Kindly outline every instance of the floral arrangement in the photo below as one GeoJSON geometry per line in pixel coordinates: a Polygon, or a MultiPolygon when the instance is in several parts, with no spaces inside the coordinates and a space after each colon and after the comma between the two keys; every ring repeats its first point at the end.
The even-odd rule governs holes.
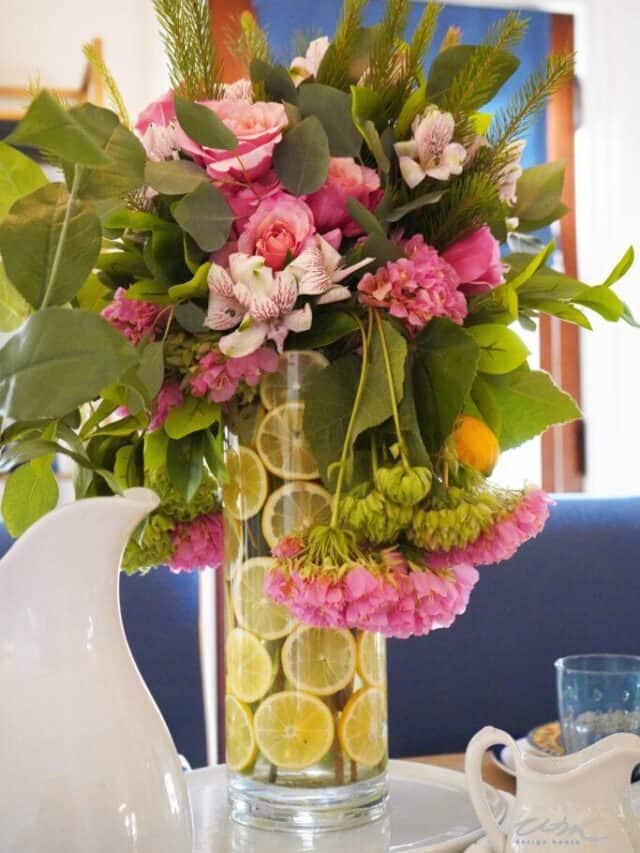
{"type": "Polygon", "coordinates": [[[134,535],[124,558],[127,572],[167,563],[174,572],[219,566],[222,561],[221,497],[230,483],[223,447],[224,430],[249,420],[259,405],[258,384],[281,368],[281,353],[313,351],[327,360],[304,390],[304,433],[331,499],[330,519],[276,541],[265,589],[300,621],[317,626],[359,628],[404,637],[448,626],[465,610],[481,566],[508,559],[544,526],[550,499],[537,488],[502,490],[488,480],[498,455],[581,413],[545,372],[529,369],[527,348],[513,326],[533,330],[545,313],[589,329],[585,307],[610,321],[635,322],[613,288],[634,260],[630,249],[604,283],[589,287],[548,265],[555,245],[542,245],[534,234],[563,216],[561,164],[522,169],[523,134],[550,96],[572,76],[572,56],[551,56],[498,116],[481,111],[520,65],[513,51],[526,32],[526,21],[511,13],[478,45],[462,45],[460,32],[451,29],[439,49],[431,47],[440,7],[428,2],[414,32],[406,35],[410,0],[389,0],[379,25],[364,27],[365,0],[346,0],[334,38],[317,38],[287,67],[273,60],[266,36],[250,15],[243,15],[232,40],[248,76],[228,85],[210,39],[209,4],[203,0],[155,0],[170,63],[172,90],[147,107],[132,126],[112,77],[102,67],[115,110],[88,105],[68,108],[45,90],[36,95],[23,121],[0,148],[0,328],[12,334],[0,353],[0,410],[7,419],[1,436],[3,469],[9,474],[1,512],[15,536],[57,503],[57,485],[50,466],[57,453],[77,462],[76,497],[107,494],[144,483],[159,492],[162,505],[134,535]],[[48,183],[39,167],[14,146],[38,147],[61,168],[61,181],[48,183]]]}

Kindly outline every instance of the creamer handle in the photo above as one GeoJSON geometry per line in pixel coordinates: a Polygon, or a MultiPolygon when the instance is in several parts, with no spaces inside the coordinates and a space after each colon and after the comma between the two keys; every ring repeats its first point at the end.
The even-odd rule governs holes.
{"type": "Polygon", "coordinates": [[[466,750],[465,769],[469,793],[474,809],[479,820],[495,853],[505,853],[507,837],[496,821],[488,803],[482,775],[483,758],[486,751],[496,745],[503,745],[512,748],[517,757],[517,747],[514,740],[506,732],[490,727],[486,727],[476,734],[470,742],[466,750]]]}

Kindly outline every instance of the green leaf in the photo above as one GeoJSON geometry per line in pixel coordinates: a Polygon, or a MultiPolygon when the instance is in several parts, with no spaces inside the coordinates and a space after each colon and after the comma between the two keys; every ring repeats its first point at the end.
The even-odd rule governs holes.
{"type": "Polygon", "coordinates": [[[168,292],[171,300],[175,302],[188,299],[207,296],[208,292],[208,288],[207,279],[211,263],[208,262],[201,265],[193,277],[187,282],[170,287],[168,292]]]}
{"type": "MultiPolygon", "coordinates": [[[[134,368],[136,380],[145,391],[145,399],[150,404],[161,390],[164,379],[164,352],[163,343],[159,341],[148,343],[142,350],[139,364],[134,368]]],[[[123,378],[123,383],[127,383],[127,373],[123,378]]]]}
{"type": "Polygon", "coordinates": [[[53,457],[49,456],[44,459],[34,460],[18,468],[10,474],[6,482],[2,502],[2,512],[3,520],[9,534],[15,538],[19,537],[38,519],[56,507],[58,500],[58,485],[51,467],[53,457]]]}
{"type": "Polygon", "coordinates": [[[0,143],[0,222],[2,221],[16,200],[47,184],[48,180],[40,167],[30,158],[7,145],[0,143]]]}
{"type": "Polygon", "coordinates": [[[0,412],[16,419],[26,419],[46,417],[61,417],[99,394],[102,388],[114,382],[130,367],[137,363],[138,356],[135,350],[123,336],[98,315],[62,308],[47,308],[32,315],[20,330],[16,332],[0,351],[0,412]]]}
{"type": "Polygon", "coordinates": [[[508,376],[498,377],[485,377],[501,413],[502,425],[499,437],[502,451],[516,447],[542,433],[551,425],[572,421],[581,418],[581,412],[574,400],[555,385],[549,374],[541,371],[530,371],[521,369],[508,376]]]}
{"type": "Polygon", "coordinates": [[[625,253],[621,259],[616,265],[604,283],[605,285],[610,287],[619,281],[629,271],[635,260],[635,251],[632,245],[625,253]]]}
{"type": "Polygon", "coordinates": [[[552,241],[532,257],[527,254],[515,254],[505,257],[504,261],[510,268],[507,278],[508,282],[512,288],[518,289],[528,282],[532,277],[546,262],[556,249],[556,243],[552,241]]]}
{"type": "Polygon", "coordinates": [[[347,209],[351,217],[362,229],[366,234],[376,234],[381,236],[386,239],[386,233],[382,225],[373,213],[354,197],[347,198],[347,209]]]}
{"type": "Polygon", "coordinates": [[[122,490],[135,486],[138,483],[130,481],[130,474],[132,463],[135,458],[135,448],[131,445],[125,445],[116,452],[116,456],[113,474],[119,485],[122,490]]]}
{"type": "Polygon", "coordinates": [[[436,318],[429,323],[415,341],[416,353],[413,377],[415,401],[423,439],[430,453],[439,453],[444,441],[448,438],[469,394],[477,372],[479,357],[479,347],[467,332],[448,320],[436,318]]]}
{"type": "Polygon", "coordinates": [[[192,102],[178,95],[174,95],[174,102],[178,121],[181,127],[190,139],[203,146],[216,149],[233,150],[238,146],[238,139],[212,110],[200,104],[192,102]]]}
{"type": "Polygon", "coordinates": [[[167,455],[167,471],[173,485],[188,502],[192,500],[202,480],[204,455],[204,437],[202,433],[195,433],[178,440],[169,440],[167,455]]]}
{"type": "Polygon", "coordinates": [[[76,118],[62,108],[49,92],[43,90],[32,102],[26,114],[13,132],[4,141],[9,144],[19,146],[32,146],[45,151],[69,162],[92,167],[105,167],[111,162],[94,138],[76,118]]]}
{"type": "Polygon", "coordinates": [[[105,229],[118,231],[128,229],[142,232],[169,229],[175,229],[175,224],[152,214],[141,211],[124,208],[119,208],[110,212],[103,220],[103,224],[105,229]]]}
{"type": "Polygon", "coordinates": [[[176,320],[183,329],[193,335],[198,335],[209,331],[204,324],[207,312],[202,308],[193,302],[186,302],[177,305],[174,312],[174,316],[176,320]]]}
{"type": "Polygon", "coordinates": [[[207,429],[215,423],[220,422],[221,412],[219,404],[209,402],[208,400],[187,395],[182,405],[171,410],[165,422],[164,427],[167,434],[171,439],[180,439],[192,433],[207,429]]]}
{"type": "Polygon", "coordinates": [[[554,215],[559,208],[564,182],[566,164],[562,162],[540,164],[524,171],[517,184],[517,202],[513,212],[514,216],[525,222],[532,224],[534,227],[526,230],[535,230],[535,226],[540,227],[547,224],[550,216],[554,215]]]}
{"type": "Polygon", "coordinates": [[[541,300],[536,303],[536,311],[557,317],[562,320],[582,327],[589,330],[592,329],[591,323],[584,313],[570,304],[564,302],[552,300],[541,300]]]}
{"type": "Polygon", "coordinates": [[[383,175],[388,175],[391,168],[391,162],[387,154],[382,140],[374,124],[371,120],[366,120],[363,125],[362,134],[376,162],[378,168],[383,175]]]}
{"type": "Polygon", "coordinates": [[[146,241],[144,249],[144,260],[153,277],[166,286],[179,282],[184,281],[190,272],[185,262],[183,248],[183,233],[177,226],[170,229],[155,229],[146,241]]]}
{"type": "Polygon", "coordinates": [[[230,477],[224,462],[223,430],[219,429],[215,437],[210,430],[203,431],[204,441],[204,455],[209,469],[220,485],[227,485],[230,481],[230,477]]]}
{"type": "Polygon", "coordinates": [[[484,376],[478,374],[475,379],[471,391],[471,398],[481,416],[494,433],[499,437],[502,427],[502,415],[498,404],[493,394],[492,389],[484,376]]]}
{"type": "Polygon", "coordinates": [[[327,346],[358,330],[359,326],[351,314],[343,311],[334,311],[321,313],[316,311],[314,315],[312,328],[305,332],[290,334],[287,339],[287,348],[296,350],[305,349],[316,349],[327,346]]]}
{"type": "Polygon", "coordinates": [[[428,103],[426,84],[423,82],[419,87],[414,90],[404,104],[401,110],[395,126],[398,138],[402,139],[407,135],[412,123],[416,116],[423,112],[428,103]]]}
{"type": "Polygon", "coordinates": [[[352,118],[352,99],[351,95],[329,86],[316,83],[302,83],[299,88],[298,105],[303,117],[316,116],[322,124],[327,136],[331,155],[337,157],[358,157],[362,143],[361,135],[352,118]]]}
{"type": "Polygon", "coordinates": [[[364,130],[364,126],[367,121],[371,121],[376,127],[377,122],[384,117],[384,103],[382,97],[372,89],[364,86],[351,86],[351,116],[353,123],[360,133],[366,140],[366,135],[364,130]]]}
{"type": "Polygon", "coordinates": [[[126,298],[133,300],[140,300],[163,306],[173,304],[169,294],[169,289],[167,285],[152,279],[145,279],[139,280],[128,288],[126,292],[126,298]]]}
{"type": "Polygon", "coordinates": [[[298,91],[287,69],[280,65],[272,65],[255,57],[250,64],[250,74],[253,84],[264,84],[268,99],[281,102],[287,102],[292,105],[296,105],[298,98],[298,91]]]}
{"type": "Polygon", "coordinates": [[[75,302],[80,309],[90,312],[100,313],[112,299],[112,291],[101,282],[97,275],[92,273],[85,281],[76,295],[75,302]]]}
{"type": "MultiPolygon", "coordinates": [[[[370,361],[360,407],[356,415],[353,434],[354,441],[363,432],[386,421],[392,416],[393,410],[386,374],[382,340],[378,327],[374,324],[370,354],[370,361]]],[[[407,357],[407,340],[389,321],[383,320],[381,326],[389,357],[396,401],[401,402],[404,387],[405,375],[405,365],[407,357]]]]}
{"type": "Polygon", "coordinates": [[[518,335],[510,329],[502,325],[494,324],[481,324],[469,327],[466,331],[476,342],[480,348],[478,368],[481,372],[498,375],[512,372],[524,362],[529,355],[529,351],[518,335]]]}
{"type": "MultiPolygon", "coordinates": [[[[427,92],[431,102],[440,103],[443,96],[451,86],[455,78],[463,69],[481,47],[470,45],[457,45],[440,52],[434,61],[430,69],[427,84],[427,92]]],[[[507,51],[496,49],[492,54],[493,74],[485,76],[485,85],[475,88],[473,98],[467,98],[465,105],[468,110],[477,110],[492,99],[500,90],[504,84],[517,70],[520,64],[519,59],[507,51]]]]}
{"type": "Polygon", "coordinates": [[[314,378],[305,397],[304,431],[311,448],[317,460],[323,481],[330,489],[336,475],[329,477],[328,468],[340,459],[342,448],[356,393],[360,372],[360,364],[358,359],[351,355],[345,355],[331,363],[314,378]]]}
{"type": "Polygon", "coordinates": [[[398,245],[385,236],[378,234],[370,234],[360,248],[362,258],[369,257],[373,258],[373,263],[369,269],[374,270],[390,261],[394,261],[405,256],[398,245]]]}
{"type": "Polygon", "coordinates": [[[411,464],[431,468],[431,460],[423,440],[418,417],[414,392],[413,375],[414,359],[413,354],[409,353],[405,368],[405,380],[402,399],[399,405],[399,418],[401,429],[411,464]]]}
{"type": "MultiPolygon", "coordinates": [[[[88,103],[71,109],[69,114],[94,140],[108,160],[108,165],[98,169],[83,168],[77,190],[79,198],[97,200],[118,198],[143,186],[146,155],[143,146],[135,135],[120,123],[116,115],[109,110],[88,103]]],[[[64,166],[69,183],[72,177],[73,158],[69,163],[64,166]]]]}
{"type": "Polygon", "coordinates": [[[145,169],[145,183],[160,193],[168,195],[182,195],[192,192],[201,184],[209,181],[206,172],[194,163],[186,160],[172,160],[161,162],[147,162],[145,169]]]}
{"type": "Polygon", "coordinates": [[[276,148],[274,154],[274,168],[284,187],[294,195],[298,196],[315,192],[325,183],[328,173],[330,154],[327,135],[320,122],[315,116],[309,116],[287,132],[283,140],[276,148]]]}
{"type": "Polygon", "coordinates": [[[0,259],[0,333],[11,332],[20,327],[30,314],[31,308],[21,295],[11,283],[6,274],[2,261],[0,259]]]}
{"type": "Polygon", "coordinates": [[[153,432],[144,434],[144,467],[146,471],[152,472],[166,467],[167,453],[169,440],[167,435],[163,429],[158,429],[153,432]]]}
{"type": "Polygon", "coordinates": [[[187,233],[191,235],[201,249],[207,252],[213,252],[223,247],[227,240],[234,220],[234,216],[225,197],[220,190],[209,183],[203,183],[171,208],[177,222],[187,233]]]}
{"type": "Polygon", "coordinates": [[[588,286],[558,271],[542,266],[519,289],[520,302],[524,305],[535,307],[539,299],[566,300],[573,300],[583,295],[588,286]]]}
{"type": "Polygon", "coordinates": [[[21,295],[35,308],[40,307],[46,295],[49,304],[63,304],[74,297],[94,267],[101,247],[101,229],[99,220],[92,208],[85,202],[72,200],[63,184],[53,182],[16,202],[0,227],[0,247],[7,275],[21,295]],[[65,222],[67,236],[61,244],[65,222]]]}
{"type": "Polygon", "coordinates": [[[392,222],[396,222],[400,220],[410,213],[420,209],[426,206],[438,203],[446,193],[446,190],[440,190],[421,195],[407,203],[390,211],[385,217],[386,221],[392,222]]]}
{"type": "Polygon", "coordinates": [[[585,285],[583,294],[574,300],[578,304],[588,308],[597,313],[609,322],[616,322],[623,317],[625,310],[624,304],[611,288],[609,285],[602,285],[590,287],[585,285]]]}

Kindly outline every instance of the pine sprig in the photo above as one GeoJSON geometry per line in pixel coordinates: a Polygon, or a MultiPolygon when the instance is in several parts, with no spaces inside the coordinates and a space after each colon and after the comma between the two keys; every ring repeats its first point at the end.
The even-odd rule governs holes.
{"type": "Polygon", "coordinates": [[[491,91],[500,81],[503,68],[502,56],[504,51],[514,48],[523,39],[528,27],[528,21],[515,12],[510,12],[506,17],[490,28],[483,42],[471,55],[469,60],[455,76],[448,90],[440,100],[441,106],[451,112],[457,117],[461,117],[475,109],[479,98],[482,99],[483,93],[491,91]]]}
{"type": "Polygon", "coordinates": [[[442,5],[434,0],[429,0],[417,25],[409,45],[407,56],[407,66],[412,79],[415,80],[421,70],[424,60],[433,40],[439,17],[442,10],[442,5]]]}
{"type": "Polygon", "coordinates": [[[564,84],[573,78],[574,70],[574,55],[570,53],[563,53],[547,57],[544,68],[533,72],[503,111],[497,116],[489,134],[489,141],[494,150],[494,157],[498,160],[507,152],[510,144],[524,135],[537,115],[546,105],[550,97],[564,84]]]}
{"type": "Polygon", "coordinates": [[[191,100],[198,100],[216,98],[221,94],[220,74],[221,68],[216,56],[212,35],[210,11],[208,0],[153,0],[169,65],[169,71],[172,88],[191,100]]]}
{"type": "Polygon", "coordinates": [[[429,217],[423,222],[423,231],[426,241],[440,250],[484,224],[489,224],[500,221],[503,216],[503,205],[495,182],[489,174],[471,172],[462,175],[452,183],[447,193],[437,205],[429,209],[429,217]]]}
{"type": "Polygon", "coordinates": [[[86,43],[83,47],[83,53],[93,69],[102,79],[108,95],[110,104],[118,116],[122,124],[127,128],[131,128],[131,120],[121,92],[115,79],[106,64],[102,56],[93,43],[86,43]]]}
{"type": "Polygon", "coordinates": [[[348,71],[352,63],[363,23],[364,12],[370,0],[344,0],[340,18],[335,35],[331,43],[329,61],[323,62],[319,70],[317,82],[341,89],[348,89],[349,84],[348,71]]]}
{"type": "Polygon", "coordinates": [[[232,55],[249,71],[251,62],[255,59],[265,62],[271,62],[271,56],[267,34],[260,26],[252,13],[245,10],[240,16],[237,26],[230,28],[225,39],[227,48],[232,55]]]}
{"type": "Polygon", "coordinates": [[[389,100],[389,95],[395,92],[399,80],[405,77],[408,60],[408,48],[403,38],[407,26],[411,5],[411,0],[387,0],[383,19],[371,49],[369,67],[366,73],[366,85],[378,93],[385,100],[389,100]]]}

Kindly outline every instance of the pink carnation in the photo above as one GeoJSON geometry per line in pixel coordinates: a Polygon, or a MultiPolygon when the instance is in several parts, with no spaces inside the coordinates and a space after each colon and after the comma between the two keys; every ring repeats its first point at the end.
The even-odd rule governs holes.
{"type": "Polygon", "coordinates": [[[221,513],[210,513],[198,517],[191,522],[178,524],[172,533],[172,541],[173,551],[169,567],[173,572],[188,571],[209,568],[217,569],[223,564],[223,525],[221,513]]]}
{"type": "Polygon", "coordinates": [[[165,384],[154,401],[152,417],[149,426],[149,431],[155,431],[163,426],[171,410],[182,405],[183,401],[183,395],[178,383],[169,381],[165,384]]]}
{"type": "Polygon", "coordinates": [[[470,294],[485,292],[494,288],[504,282],[504,265],[501,259],[500,244],[493,236],[489,226],[483,226],[450,246],[442,253],[442,257],[456,270],[461,283],[461,289],[470,294]]]}
{"type": "Polygon", "coordinates": [[[157,320],[164,308],[147,302],[127,298],[127,291],[123,288],[118,288],[115,293],[113,301],[103,309],[102,315],[112,326],[120,331],[133,345],[137,344],[149,333],[150,340],[154,338],[157,330],[157,320]]]}
{"type": "Polygon", "coordinates": [[[549,516],[549,507],[552,501],[548,494],[539,489],[529,489],[513,512],[502,519],[467,547],[455,549],[449,552],[437,552],[426,555],[427,563],[433,567],[472,563],[476,565],[490,565],[510,559],[525,542],[535,537],[542,531],[549,516]]]}
{"type": "Polygon", "coordinates": [[[303,550],[304,544],[301,539],[295,536],[285,536],[277,542],[271,551],[273,557],[280,560],[292,559],[298,555],[303,550]]]}
{"type": "Polygon", "coordinates": [[[229,401],[242,381],[253,387],[258,385],[263,374],[277,372],[279,365],[279,358],[276,352],[264,346],[249,355],[226,359],[219,350],[210,351],[199,361],[195,372],[189,380],[190,393],[196,397],[207,397],[212,402],[222,403],[229,401]]]}
{"type": "Polygon", "coordinates": [[[347,208],[348,198],[354,198],[370,210],[375,209],[381,197],[380,179],[376,171],[368,167],[358,165],[352,157],[333,157],[330,161],[327,181],[320,189],[308,197],[307,201],[315,220],[317,230],[322,233],[335,229],[340,229],[345,237],[357,236],[363,233],[361,228],[352,219],[347,208]]]}
{"type": "Polygon", "coordinates": [[[300,199],[283,192],[280,192],[261,201],[254,213],[248,219],[238,241],[238,250],[251,256],[262,256],[269,267],[276,271],[282,270],[289,260],[298,256],[315,232],[313,215],[308,205],[300,199]]]}
{"type": "Polygon", "coordinates": [[[385,308],[393,316],[401,320],[410,333],[418,333],[433,317],[447,317],[461,325],[466,316],[467,308],[465,297],[458,289],[460,281],[456,272],[438,253],[434,248],[427,245],[421,235],[414,235],[403,247],[407,257],[392,261],[377,270],[375,274],[367,273],[361,280],[358,286],[362,303],[378,308],[385,308]]]}

